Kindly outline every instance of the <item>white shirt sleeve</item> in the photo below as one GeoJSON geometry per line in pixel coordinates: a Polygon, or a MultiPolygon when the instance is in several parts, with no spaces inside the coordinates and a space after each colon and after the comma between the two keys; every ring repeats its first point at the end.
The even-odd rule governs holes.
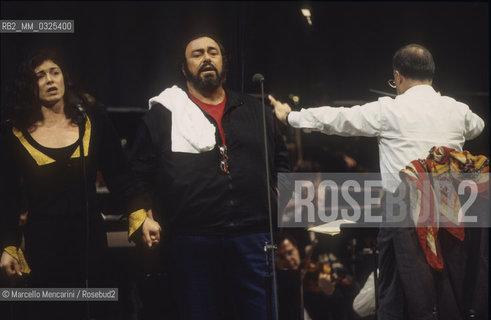
{"type": "Polygon", "coordinates": [[[354,106],[350,108],[341,107],[337,108],[331,107],[323,107],[303,109],[298,112],[291,112],[288,116],[288,121],[291,126],[298,128],[305,128],[320,131],[326,134],[332,134],[344,136],[363,136],[372,137],[379,136],[382,126],[382,115],[380,101],[354,106]]]}
{"type": "Polygon", "coordinates": [[[468,109],[465,116],[465,129],[464,136],[466,140],[471,140],[475,138],[480,135],[480,134],[483,130],[485,125],[483,120],[477,115],[473,113],[470,109],[468,109]]]}

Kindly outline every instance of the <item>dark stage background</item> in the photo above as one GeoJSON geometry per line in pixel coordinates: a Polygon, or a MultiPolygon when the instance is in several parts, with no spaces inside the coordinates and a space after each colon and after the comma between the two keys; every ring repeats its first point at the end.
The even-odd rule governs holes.
{"type": "MultiPolygon", "coordinates": [[[[146,108],[148,99],[174,83],[178,77],[177,60],[183,37],[195,31],[212,31],[220,35],[232,58],[227,86],[239,91],[256,94],[260,89],[251,82],[252,75],[260,71],[266,77],[266,91],[286,101],[291,93],[300,96],[300,106],[341,105],[347,106],[376,99],[381,95],[368,91],[372,89],[395,93],[385,82],[392,77],[391,58],[396,49],[408,43],[419,43],[429,48],[436,61],[435,88],[445,94],[465,102],[488,123],[489,109],[489,4],[485,2],[297,2],[124,2],[115,1],[17,2],[1,1],[1,19],[75,19],[75,34],[1,34],[1,73],[2,95],[18,64],[33,49],[46,46],[57,48],[64,53],[69,72],[76,85],[92,94],[106,106],[120,108],[127,107],[146,108]],[[311,9],[313,25],[309,25],[299,9],[306,6],[311,9]]],[[[355,156],[368,167],[377,170],[376,139],[358,138],[338,138],[339,144],[350,144],[355,156]]],[[[134,113],[129,116],[116,115],[112,116],[121,135],[131,138],[134,127],[132,120],[140,115],[134,113]]],[[[471,152],[488,154],[488,125],[483,135],[466,146],[471,152]]],[[[328,138],[314,134],[307,137],[305,147],[319,143],[329,143],[328,138]]]]}
{"type": "MultiPolygon", "coordinates": [[[[148,106],[148,100],[180,78],[177,62],[181,49],[181,42],[188,34],[200,31],[218,33],[232,57],[227,85],[235,90],[253,94],[259,93],[258,85],[251,82],[252,74],[261,73],[265,76],[266,92],[291,103],[290,95],[300,96],[299,107],[326,105],[345,106],[376,100],[381,95],[369,90],[377,90],[395,94],[395,90],[387,86],[387,80],[392,78],[391,57],[398,48],[409,43],[420,43],[432,51],[436,64],[434,88],[467,104],[486,121],[485,131],[479,138],[466,144],[465,148],[475,154],[480,153],[489,156],[489,4],[485,2],[303,2],[297,1],[253,2],[173,2],[67,1],[47,2],[0,1],[0,19],[70,19],[75,21],[75,34],[0,34],[0,82],[3,107],[7,82],[12,80],[18,65],[31,51],[43,47],[51,47],[63,53],[69,75],[78,88],[90,93],[111,111],[110,115],[120,134],[130,144],[139,119],[148,106]],[[312,11],[312,25],[308,24],[300,9],[306,5],[312,11]],[[130,112],[117,112],[137,108],[130,112]]],[[[116,247],[111,252],[113,279],[120,291],[120,303],[113,306],[114,319],[151,319],[156,307],[162,318],[173,319],[172,294],[166,289],[169,279],[155,267],[157,257],[142,255],[142,251],[116,247]]],[[[322,147],[328,146],[331,155],[340,150],[354,159],[367,171],[378,171],[378,152],[376,138],[346,138],[302,133],[304,157],[335,166],[332,156],[320,156],[322,147]]],[[[361,284],[372,269],[373,259],[371,253],[361,260],[357,277],[361,284]]],[[[124,231],[127,225],[109,221],[108,231],[124,231]]],[[[103,212],[111,214],[110,209],[103,207],[103,212]]],[[[343,248],[337,241],[334,246],[343,248]]],[[[291,131],[288,140],[293,141],[291,131]]]]}

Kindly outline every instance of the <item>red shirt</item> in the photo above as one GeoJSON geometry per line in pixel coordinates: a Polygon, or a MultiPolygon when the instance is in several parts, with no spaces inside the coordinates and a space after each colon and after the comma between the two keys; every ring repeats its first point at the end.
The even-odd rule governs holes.
{"type": "Polygon", "coordinates": [[[218,126],[223,143],[223,145],[226,145],[226,142],[224,133],[221,122],[226,102],[226,97],[224,97],[223,101],[216,105],[204,103],[190,93],[189,92],[189,96],[193,102],[197,104],[200,108],[213,117],[216,122],[218,126]]]}

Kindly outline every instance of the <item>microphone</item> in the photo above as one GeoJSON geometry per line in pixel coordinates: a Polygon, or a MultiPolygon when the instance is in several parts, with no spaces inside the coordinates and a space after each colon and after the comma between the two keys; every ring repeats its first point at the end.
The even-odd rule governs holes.
{"type": "Polygon", "coordinates": [[[259,73],[255,73],[257,74],[254,74],[252,78],[252,82],[256,83],[260,83],[264,82],[264,76],[261,74],[259,73]]]}
{"type": "MultiPolygon", "coordinates": [[[[267,288],[274,288],[272,294],[270,289],[267,290],[267,295],[271,297],[269,300],[267,307],[268,319],[278,319],[278,304],[277,281],[275,266],[275,250],[273,230],[273,221],[272,206],[271,193],[267,192],[268,211],[270,234],[270,243],[265,242],[264,250],[266,255],[266,278],[268,282],[267,288]],[[270,260],[271,257],[272,267],[270,265],[270,260]]],[[[252,76],[252,82],[260,84],[261,90],[261,95],[263,119],[264,154],[265,158],[266,189],[267,190],[271,190],[269,159],[266,123],[266,113],[264,87],[264,75],[257,73],[252,76]]]]}
{"type": "Polygon", "coordinates": [[[79,111],[80,115],[79,123],[86,118],[86,113],[84,108],[82,104],[83,104],[83,102],[80,98],[76,97],[71,97],[68,102],[68,106],[76,109],[79,111]]]}

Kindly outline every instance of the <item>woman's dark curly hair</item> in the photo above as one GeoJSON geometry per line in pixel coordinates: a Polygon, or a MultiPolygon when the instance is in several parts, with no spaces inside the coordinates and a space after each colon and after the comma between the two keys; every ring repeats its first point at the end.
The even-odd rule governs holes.
{"type": "Polygon", "coordinates": [[[3,120],[7,123],[19,130],[26,130],[31,127],[37,122],[43,120],[43,116],[41,110],[41,103],[39,99],[39,94],[38,79],[34,70],[45,61],[50,60],[59,66],[62,71],[64,77],[65,91],[64,99],[65,105],[64,111],[67,118],[72,120],[76,124],[79,114],[77,108],[69,107],[68,103],[71,99],[76,97],[84,102],[83,96],[76,93],[70,80],[67,72],[59,55],[54,52],[47,50],[42,50],[32,55],[21,64],[17,72],[17,75],[7,90],[7,95],[6,104],[4,110],[3,120]]]}

